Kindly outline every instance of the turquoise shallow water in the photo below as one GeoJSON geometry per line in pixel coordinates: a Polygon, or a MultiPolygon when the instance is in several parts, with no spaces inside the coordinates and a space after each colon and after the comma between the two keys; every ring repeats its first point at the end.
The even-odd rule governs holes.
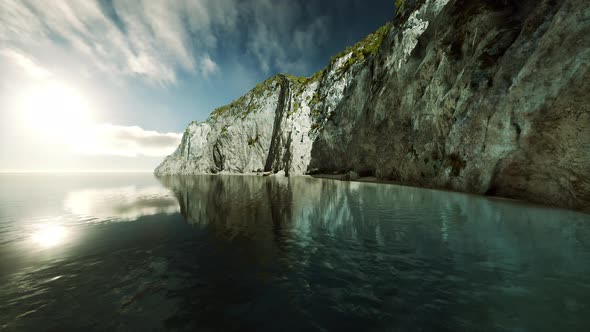
{"type": "Polygon", "coordinates": [[[1,174],[0,179],[0,330],[14,331],[125,330],[286,331],[586,331],[590,330],[590,215],[477,196],[390,185],[342,182],[322,179],[231,176],[155,177],[149,174],[1,174]]]}

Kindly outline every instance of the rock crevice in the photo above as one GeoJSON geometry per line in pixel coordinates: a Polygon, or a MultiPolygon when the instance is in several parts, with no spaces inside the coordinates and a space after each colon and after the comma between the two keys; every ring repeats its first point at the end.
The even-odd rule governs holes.
{"type": "Polygon", "coordinates": [[[290,102],[291,98],[290,91],[290,81],[283,75],[279,75],[280,85],[280,89],[277,106],[275,113],[271,139],[267,158],[264,167],[264,171],[274,171],[275,173],[284,168],[285,165],[280,165],[281,160],[280,155],[282,144],[281,145],[282,134],[281,136],[282,130],[281,126],[287,109],[290,109],[290,102]]]}

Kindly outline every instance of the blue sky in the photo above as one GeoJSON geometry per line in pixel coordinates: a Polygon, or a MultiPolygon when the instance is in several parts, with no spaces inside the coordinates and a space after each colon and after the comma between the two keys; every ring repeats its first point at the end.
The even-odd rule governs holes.
{"type": "Polygon", "coordinates": [[[280,72],[308,76],[326,65],[330,57],[377,29],[394,16],[394,1],[342,0],[338,1],[236,0],[89,0],[85,1],[67,0],[0,0],[0,142],[0,170],[152,170],[164,156],[171,152],[185,127],[192,120],[203,121],[214,108],[229,103],[266,78],[280,72]]]}

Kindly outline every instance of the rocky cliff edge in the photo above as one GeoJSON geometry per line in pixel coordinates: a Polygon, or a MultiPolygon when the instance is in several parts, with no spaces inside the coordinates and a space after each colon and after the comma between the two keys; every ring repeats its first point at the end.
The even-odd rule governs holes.
{"type": "Polygon", "coordinates": [[[321,172],[329,173],[354,171],[362,176],[372,176],[405,184],[516,198],[563,207],[590,211],[590,18],[590,5],[584,0],[546,0],[536,1],[486,0],[478,1],[456,0],[399,1],[395,20],[333,58],[325,69],[308,78],[280,74],[270,78],[231,104],[216,109],[205,122],[189,124],[177,150],[156,169],[155,174],[246,173],[261,171],[293,175],[321,172]]]}

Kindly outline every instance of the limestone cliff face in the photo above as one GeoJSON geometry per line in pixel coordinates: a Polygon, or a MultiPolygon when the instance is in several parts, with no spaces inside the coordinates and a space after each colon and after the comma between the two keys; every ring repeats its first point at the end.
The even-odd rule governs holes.
{"type": "Polygon", "coordinates": [[[281,75],[271,78],[231,104],[216,110],[205,123],[189,125],[179,148],[156,169],[156,174],[183,174],[229,172],[244,173],[263,170],[294,175],[315,171],[332,173],[353,170],[362,175],[372,175],[406,184],[517,198],[577,209],[590,210],[590,27],[590,7],[585,0],[543,0],[539,1],[493,0],[472,1],[462,0],[404,0],[394,22],[334,58],[324,70],[307,79],[281,75]]]}
{"type": "Polygon", "coordinates": [[[180,145],[174,153],[166,158],[156,170],[156,174],[168,174],[225,173],[247,173],[261,171],[283,171],[287,174],[304,174],[310,162],[312,139],[309,134],[311,125],[310,110],[304,99],[313,94],[318,83],[305,85],[282,74],[270,78],[245,95],[231,104],[215,110],[206,122],[200,123],[194,122],[189,125],[184,134],[180,145]]]}

